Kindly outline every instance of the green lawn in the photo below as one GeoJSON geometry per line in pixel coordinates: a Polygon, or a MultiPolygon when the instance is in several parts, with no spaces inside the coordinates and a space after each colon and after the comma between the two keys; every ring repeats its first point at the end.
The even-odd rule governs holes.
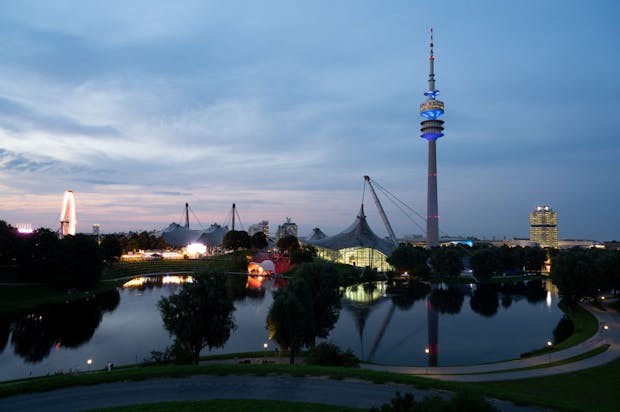
{"type": "Polygon", "coordinates": [[[64,301],[71,300],[80,299],[93,294],[100,293],[115,288],[117,284],[101,282],[97,287],[90,291],[68,293],[64,290],[60,290],[47,284],[28,284],[5,286],[0,286],[0,314],[18,313],[48,304],[60,303],[64,301]]]}
{"type": "Polygon", "coordinates": [[[146,404],[112,408],[88,410],[92,412],[194,412],[212,411],[225,412],[243,412],[247,411],[258,412],[341,412],[345,411],[356,412],[366,411],[366,409],[359,409],[311,403],[298,403],[282,401],[262,400],[209,400],[207,401],[167,402],[155,404],[146,404]]]}
{"type": "Polygon", "coordinates": [[[561,410],[572,411],[583,411],[616,412],[620,409],[620,358],[608,364],[574,373],[520,380],[499,382],[477,383],[471,385],[489,396],[511,399],[518,402],[533,403],[561,410]]]}
{"type": "Polygon", "coordinates": [[[569,374],[512,381],[476,383],[446,382],[395,373],[381,372],[352,368],[265,364],[219,364],[195,366],[185,365],[138,366],[120,367],[111,372],[84,373],[77,375],[61,375],[0,383],[0,397],[30,392],[52,390],[70,386],[89,385],[118,381],[141,380],[162,377],[181,377],[202,374],[226,375],[231,374],[248,374],[255,375],[282,374],[296,376],[324,376],[334,379],[362,379],[380,384],[389,382],[400,383],[423,389],[434,388],[455,391],[468,391],[485,396],[505,399],[524,404],[533,404],[565,411],[617,411],[620,404],[620,359],[606,365],[569,374]]]}

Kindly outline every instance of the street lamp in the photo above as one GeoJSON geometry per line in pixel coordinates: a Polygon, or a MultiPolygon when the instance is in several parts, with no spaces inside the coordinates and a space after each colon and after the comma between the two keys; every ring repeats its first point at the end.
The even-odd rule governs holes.
{"type": "Polygon", "coordinates": [[[550,360],[551,355],[552,345],[553,345],[551,341],[549,340],[547,341],[548,353],[548,361],[549,365],[551,362],[551,358],[550,360]]]}
{"type": "MultiPolygon", "coordinates": [[[[430,354],[430,349],[427,345],[427,347],[425,347],[425,354],[428,355],[430,354]]],[[[426,366],[426,373],[428,376],[428,359],[427,357],[426,366]]]]}
{"type": "Polygon", "coordinates": [[[604,342],[606,345],[607,343],[607,332],[609,328],[610,327],[606,324],[603,325],[604,342]]]}
{"type": "Polygon", "coordinates": [[[88,366],[88,371],[90,371],[91,366],[93,362],[92,358],[88,358],[90,359],[87,359],[86,363],[88,366]]]}

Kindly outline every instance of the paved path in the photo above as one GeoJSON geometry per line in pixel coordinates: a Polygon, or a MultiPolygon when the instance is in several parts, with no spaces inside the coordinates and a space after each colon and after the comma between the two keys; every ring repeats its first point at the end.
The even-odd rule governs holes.
{"type": "MultiPolygon", "coordinates": [[[[369,408],[373,406],[379,406],[393,398],[397,390],[403,394],[409,392],[414,394],[415,399],[421,400],[426,396],[447,396],[444,392],[418,390],[408,386],[392,384],[375,384],[367,382],[348,380],[337,381],[325,378],[299,378],[283,376],[195,376],[187,378],[171,378],[134,382],[122,382],[92,386],[70,388],[48,392],[22,395],[0,399],[0,411],[70,412],[98,408],[155,402],[218,399],[265,399],[328,404],[359,408],[369,408]]],[[[541,408],[518,406],[505,402],[495,400],[491,402],[503,412],[543,412],[541,408]]]]}
{"type": "Polygon", "coordinates": [[[416,367],[363,364],[361,367],[374,370],[387,371],[416,375],[424,375],[434,379],[473,382],[506,380],[545,376],[570,372],[589,368],[607,363],[620,357],[620,315],[611,309],[602,311],[591,305],[583,305],[585,309],[593,313],[599,321],[600,327],[597,333],[585,342],[563,350],[534,357],[490,364],[453,367],[416,367]],[[605,343],[610,344],[610,348],[599,354],[580,361],[556,366],[518,371],[508,371],[515,369],[525,368],[538,365],[542,365],[573,357],[599,347],[605,343]],[[603,325],[608,325],[608,330],[603,329],[603,325]]]}

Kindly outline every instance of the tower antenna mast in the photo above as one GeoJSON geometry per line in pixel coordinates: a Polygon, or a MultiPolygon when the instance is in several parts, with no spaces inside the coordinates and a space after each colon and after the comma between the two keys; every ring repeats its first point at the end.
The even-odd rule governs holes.
{"type": "Polygon", "coordinates": [[[443,136],[443,120],[437,119],[444,114],[444,103],[436,98],[439,92],[435,87],[434,60],[435,60],[434,51],[433,30],[431,26],[430,34],[429,72],[428,89],[424,94],[427,98],[420,106],[420,114],[425,120],[421,122],[421,137],[428,141],[428,170],[427,215],[426,242],[427,248],[431,248],[439,245],[439,240],[437,182],[436,147],[436,140],[443,136]]]}

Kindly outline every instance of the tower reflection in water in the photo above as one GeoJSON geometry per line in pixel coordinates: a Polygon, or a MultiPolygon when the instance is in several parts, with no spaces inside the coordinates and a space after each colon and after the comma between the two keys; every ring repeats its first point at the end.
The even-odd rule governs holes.
{"type": "Polygon", "coordinates": [[[426,301],[427,319],[428,341],[427,350],[428,358],[428,366],[438,366],[438,355],[439,351],[438,338],[438,312],[433,306],[430,299],[430,294],[426,301]]]}

